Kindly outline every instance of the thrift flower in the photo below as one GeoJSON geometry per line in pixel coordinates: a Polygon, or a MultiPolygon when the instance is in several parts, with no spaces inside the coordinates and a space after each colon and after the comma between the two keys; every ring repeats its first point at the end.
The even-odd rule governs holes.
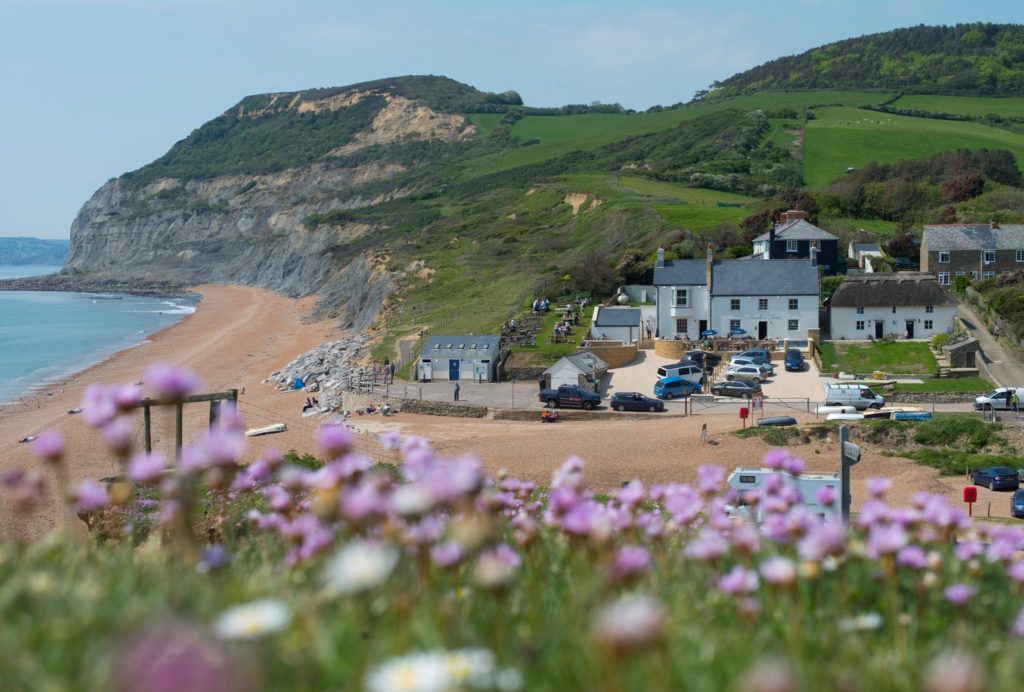
{"type": "Polygon", "coordinates": [[[342,456],[352,448],[355,438],[353,433],[342,425],[335,425],[329,424],[320,427],[316,433],[316,441],[318,446],[328,458],[334,459],[342,456]]]}
{"type": "Polygon", "coordinates": [[[86,479],[81,482],[74,496],[74,507],[77,512],[83,512],[94,511],[102,508],[108,504],[109,498],[106,487],[97,482],[90,479],[86,479]]]}
{"type": "Polygon", "coordinates": [[[626,595],[601,609],[596,617],[593,628],[594,635],[602,643],[610,648],[624,651],[642,648],[653,644],[661,637],[665,623],[665,614],[662,605],[655,599],[646,595],[626,595]]]}
{"type": "Polygon", "coordinates": [[[750,593],[754,592],[758,589],[760,581],[756,572],[745,568],[737,564],[730,572],[718,579],[717,584],[718,591],[730,595],[736,595],[750,593]]]}
{"type": "Polygon", "coordinates": [[[769,559],[763,563],[760,568],[760,572],[763,579],[769,584],[778,587],[787,587],[791,586],[795,583],[797,576],[796,567],[792,561],[784,557],[776,556],[769,559]]]}
{"type": "Polygon", "coordinates": [[[45,461],[52,463],[59,463],[64,456],[65,446],[62,435],[54,429],[48,429],[40,434],[31,444],[32,452],[37,456],[45,461]]]}
{"type": "Polygon", "coordinates": [[[951,603],[957,606],[964,606],[977,592],[977,587],[971,585],[959,584],[949,586],[945,589],[944,594],[945,598],[951,603]]]}
{"type": "Polygon", "coordinates": [[[221,639],[256,639],[279,631],[285,628],[291,620],[291,612],[285,604],[276,600],[266,599],[234,607],[221,614],[214,623],[214,631],[221,639]]]}
{"type": "Polygon", "coordinates": [[[328,560],[325,569],[325,585],[329,591],[346,594],[368,591],[382,583],[390,574],[398,561],[399,555],[397,550],[389,545],[365,541],[358,541],[347,544],[328,560]]]}
{"type": "Polygon", "coordinates": [[[128,464],[126,473],[130,481],[137,483],[147,483],[153,481],[161,475],[165,467],[165,459],[163,455],[158,453],[140,454],[131,458],[128,464]]]}
{"type": "Polygon", "coordinates": [[[191,372],[168,363],[156,363],[145,372],[145,380],[149,386],[158,397],[173,401],[181,400],[199,389],[200,383],[197,376],[191,372]]]}
{"type": "Polygon", "coordinates": [[[639,546],[627,545],[621,547],[617,552],[612,571],[613,578],[617,580],[624,580],[645,573],[650,569],[651,561],[650,552],[645,548],[639,546]]]}

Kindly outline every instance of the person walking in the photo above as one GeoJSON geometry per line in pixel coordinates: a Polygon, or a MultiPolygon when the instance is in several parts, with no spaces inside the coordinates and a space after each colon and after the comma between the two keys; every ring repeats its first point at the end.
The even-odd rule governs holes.
{"type": "Polygon", "coordinates": [[[458,381],[455,381],[453,389],[453,400],[457,402],[460,400],[460,386],[458,381]]]}
{"type": "Polygon", "coordinates": [[[1015,388],[1011,393],[1010,400],[1010,406],[1013,413],[1019,413],[1019,397],[1015,388]]]}

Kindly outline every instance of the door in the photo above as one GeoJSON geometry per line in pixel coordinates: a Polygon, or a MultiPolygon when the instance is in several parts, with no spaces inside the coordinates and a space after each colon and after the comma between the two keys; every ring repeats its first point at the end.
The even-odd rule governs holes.
{"type": "Polygon", "coordinates": [[[882,339],[884,336],[884,322],[880,320],[875,320],[875,339],[882,339]]]}
{"type": "Polygon", "coordinates": [[[698,336],[708,329],[708,324],[707,320],[699,320],[699,325],[698,336]]]}
{"type": "Polygon", "coordinates": [[[768,335],[768,321],[758,321],[758,339],[762,340],[767,339],[768,335]]]}
{"type": "Polygon", "coordinates": [[[914,320],[905,320],[906,328],[906,333],[907,337],[906,338],[910,339],[914,338],[914,320]]]}
{"type": "Polygon", "coordinates": [[[460,360],[453,358],[449,360],[449,381],[457,381],[461,378],[459,377],[460,369],[460,360]]]}

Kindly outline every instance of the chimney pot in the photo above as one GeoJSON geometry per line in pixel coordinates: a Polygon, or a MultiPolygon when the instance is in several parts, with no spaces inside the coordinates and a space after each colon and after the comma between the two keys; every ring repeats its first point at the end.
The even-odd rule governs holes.
{"type": "Polygon", "coordinates": [[[665,265],[665,252],[663,247],[659,247],[657,250],[656,257],[655,267],[659,268],[663,268],[665,265]]]}

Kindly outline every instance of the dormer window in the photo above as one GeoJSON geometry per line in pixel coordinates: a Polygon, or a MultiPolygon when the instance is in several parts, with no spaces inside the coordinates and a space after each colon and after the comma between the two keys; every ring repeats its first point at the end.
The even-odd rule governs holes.
{"type": "Polygon", "coordinates": [[[996,260],[996,254],[995,250],[983,250],[983,264],[993,264],[996,260]]]}
{"type": "Polygon", "coordinates": [[[944,251],[940,250],[938,253],[938,263],[950,263],[950,251],[944,251]]]}

